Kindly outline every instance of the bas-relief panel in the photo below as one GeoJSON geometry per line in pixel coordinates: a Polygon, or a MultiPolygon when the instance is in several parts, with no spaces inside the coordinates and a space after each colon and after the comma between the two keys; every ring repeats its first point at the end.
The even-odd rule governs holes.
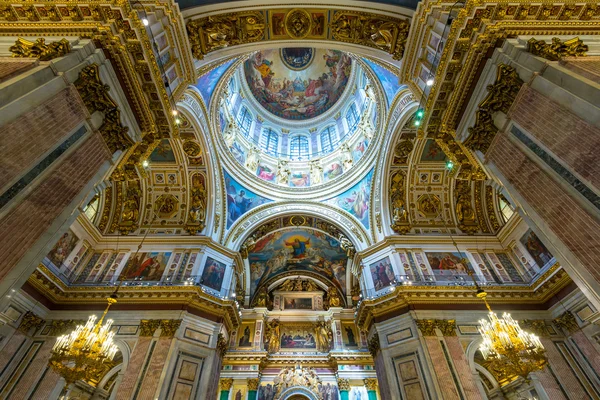
{"type": "Polygon", "coordinates": [[[372,69],[374,73],[378,78],[382,86],[387,98],[388,104],[392,102],[396,94],[400,88],[399,79],[397,76],[387,69],[367,59],[363,59],[368,66],[372,69]]]}
{"type": "Polygon", "coordinates": [[[166,267],[168,261],[171,255],[171,252],[144,252],[146,253],[141,253],[134,257],[130,258],[126,266],[123,271],[123,275],[125,279],[137,279],[135,278],[146,280],[160,280],[166,267]]]}
{"type": "Polygon", "coordinates": [[[201,76],[198,80],[197,84],[195,86],[199,89],[207,109],[210,103],[211,97],[217,84],[223,75],[232,64],[234,63],[235,59],[233,59],[215,68],[201,76]]]}
{"type": "Polygon", "coordinates": [[[352,61],[349,55],[337,50],[329,50],[306,48],[286,48],[277,50],[264,50],[254,53],[244,64],[244,71],[247,82],[253,95],[263,107],[276,116],[292,120],[303,120],[315,117],[328,110],[339,99],[347,84],[351,69],[352,61]]]}
{"type": "Polygon", "coordinates": [[[279,273],[294,271],[311,271],[323,275],[329,279],[345,293],[346,285],[346,272],[347,254],[340,248],[340,244],[336,239],[316,230],[305,228],[297,228],[288,230],[273,232],[258,240],[248,258],[251,272],[251,293],[255,292],[256,288],[265,281],[279,273]]]}
{"type": "Polygon", "coordinates": [[[530,228],[520,239],[520,241],[525,248],[535,261],[539,268],[543,268],[548,262],[550,262],[553,256],[533,231],[530,228]]]}
{"type": "Polygon", "coordinates": [[[226,171],[224,171],[225,183],[227,194],[227,229],[229,229],[233,223],[248,211],[258,206],[272,201],[254,193],[234,180],[226,171]]]}
{"type": "Polygon", "coordinates": [[[214,290],[220,291],[223,280],[225,274],[226,266],[225,264],[214,259],[210,257],[207,257],[202,274],[200,281],[201,284],[210,288],[214,290]]]}
{"type": "Polygon", "coordinates": [[[356,218],[362,223],[365,228],[369,229],[369,214],[371,190],[371,185],[373,174],[373,170],[371,170],[363,179],[354,186],[343,193],[331,199],[325,200],[325,203],[334,206],[338,207],[354,216],[356,218]]]}
{"type": "Polygon", "coordinates": [[[79,240],[79,239],[70,229],[64,233],[52,249],[47,256],[48,260],[59,269],[65,260],[73,250],[79,240]]]}
{"type": "Polygon", "coordinates": [[[370,264],[369,267],[374,286],[376,291],[383,289],[390,286],[390,285],[395,279],[393,268],[389,257],[385,257],[385,258],[370,264]]]}

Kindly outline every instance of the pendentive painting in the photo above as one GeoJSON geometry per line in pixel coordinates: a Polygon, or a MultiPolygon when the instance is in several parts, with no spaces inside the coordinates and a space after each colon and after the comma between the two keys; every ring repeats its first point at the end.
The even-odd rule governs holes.
{"type": "Polygon", "coordinates": [[[400,88],[399,77],[387,69],[367,59],[363,59],[373,71],[379,80],[382,85],[388,101],[388,104],[392,102],[396,94],[400,88]]]}
{"type": "Polygon", "coordinates": [[[530,229],[521,237],[520,241],[537,264],[539,268],[543,268],[548,262],[550,262],[553,256],[533,231],[530,229]]]}
{"type": "Polygon", "coordinates": [[[149,159],[151,162],[164,163],[172,163],[176,161],[175,155],[169,139],[162,139],[160,142],[150,155],[149,159]]]}
{"type": "Polygon", "coordinates": [[[389,256],[382,259],[373,263],[369,266],[372,278],[376,292],[389,286],[395,279],[395,277],[392,265],[389,256]]]}
{"type": "Polygon", "coordinates": [[[467,259],[461,254],[457,252],[427,252],[426,256],[436,279],[443,279],[458,275],[466,275],[468,271],[471,267],[467,259]]]}
{"type": "Polygon", "coordinates": [[[171,255],[171,252],[161,253],[163,252],[148,252],[144,253],[141,253],[129,260],[122,274],[126,280],[138,279],[150,281],[160,280],[166,267],[168,261],[171,255]]]}
{"type": "Polygon", "coordinates": [[[227,229],[229,229],[234,222],[251,209],[271,201],[250,191],[245,187],[241,185],[231,177],[228,173],[224,171],[226,192],[227,192],[227,229]]]}
{"type": "Polygon", "coordinates": [[[426,162],[440,162],[446,160],[446,155],[443,151],[439,146],[436,141],[432,139],[428,139],[425,144],[422,155],[420,160],[426,162]]]}
{"type": "Polygon", "coordinates": [[[369,209],[370,205],[371,183],[373,175],[373,170],[371,170],[361,181],[345,192],[331,199],[324,201],[328,204],[338,207],[354,216],[369,230],[369,209]]]}
{"type": "Polygon", "coordinates": [[[225,264],[214,259],[210,257],[207,257],[200,281],[201,284],[215,290],[220,291],[222,282],[225,274],[226,266],[225,264]]]}
{"type": "Polygon", "coordinates": [[[211,97],[217,84],[223,75],[236,59],[232,59],[225,63],[215,68],[201,76],[195,86],[199,89],[205,104],[208,109],[211,97]]]}
{"type": "Polygon", "coordinates": [[[344,92],[351,72],[352,60],[348,54],[337,50],[331,50],[307,48],[283,48],[281,49],[261,50],[251,55],[244,65],[245,76],[249,87],[255,98],[263,107],[276,116],[291,120],[303,120],[315,117],[322,114],[333,106],[344,92]]]}
{"type": "Polygon", "coordinates": [[[79,239],[70,229],[63,234],[55,245],[49,253],[48,252],[47,258],[59,269],[65,260],[74,249],[79,239]]]}
{"type": "Polygon", "coordinates": [[[249,254],[249,259],[251,274],[251,293],[265,281],[281,272],[304,271],[311,271],[326,277],[345,293],[346,287],[346,270],[347,256],[345,251],[340,248],[340,244],[338,240],[319,231],[308,228],[294,228],[271,233],[258,240],[249,254]]]}

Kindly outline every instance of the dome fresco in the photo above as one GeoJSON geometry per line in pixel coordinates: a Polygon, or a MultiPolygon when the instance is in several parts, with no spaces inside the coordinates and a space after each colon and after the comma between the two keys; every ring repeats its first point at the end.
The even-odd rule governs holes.
{"type": "Polygon", "coordinates": [[[244,74],[249,87],[253,95],[260,105],[274,115],[289,120],[305,120],[319,116],[331,108],[337,101],[343,93],[347,85],[353,62],[349,55],[339,50],[332,50],[305,48],[285,48],[259,51],[251,55],[244,64],[244,74]]]}

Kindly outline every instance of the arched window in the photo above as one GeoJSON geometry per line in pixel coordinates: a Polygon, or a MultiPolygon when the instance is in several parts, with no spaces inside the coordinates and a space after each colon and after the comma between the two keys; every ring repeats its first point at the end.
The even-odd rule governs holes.
{"type": "Polygon", "coordinates": [[[346,118],[348,125],[350,131],[353,131],[356,127],[359,121],[359,117],[357,109],[355,103],[353,103],[347,111],[346,116],[346,118]]]}
{"type": "Polygon", "coordinates": [[[309,154],[309,145],[308,138],[304,136],[296,136],[291,139],[290,146],[290,154],[292,158],[297,159],[307,158],[309,154]]]}
{"type": "Polygon", "coordinates": [[[248,110],[246,107],[243,107],[240,113],[239,113],[237,122],[245,136],[249,136],[252,123],[252,115],[248,110]]]}
{"type": "Polygon", "coordinates": [[[262,135],[260,144],[262,149],[269,154],[275,156],[277,152],[278,146],[278,135],[274,130],[270,128],[263,129],[263,135],[262,135]]]}
{"type": "Polygon", "coordinates": [[[233,95],[235,91],[235,82],[233,77],[232,77],[229,82],[228,85],[228,95],[226,100],[228,105],[231,106],[232,104],[231,102],[233,98],[233,95]]]}
{"type": "Polygon", "coordinates": [[[333,151],[333,147],[336,141],[335,133],[335,129],[333,126],[329,126],[322,131],[320,135],[321,141],[321,148],[322,152],[327,153],[333,151]]]}

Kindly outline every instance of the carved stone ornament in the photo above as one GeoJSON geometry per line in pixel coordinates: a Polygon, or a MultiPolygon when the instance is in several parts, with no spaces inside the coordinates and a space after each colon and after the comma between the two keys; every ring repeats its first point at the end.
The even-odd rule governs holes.
{"type": "Polygon", "coordinates": [[[150,337],[154,336],[155,331],[159,328],[161,324],[161,320],[141,320],[140,322],[139,335],[141,337],[150,337]]]}
{"type": "Polygon", "coordinates": [[[368,348],[373,358],[375,358],[380,349],[380,343],[379,336],[376,332],[368,342],[368,348]]]}
{"type": "Polygon", "coordinates": [[[170,320],[161,320],[160,323],[161,332],[160,335],[162,337],[173,337],[180,326],[180,325],[182,321],[181,319],[172,319],[170,320]]]}
{"type": "Polygon", "coordinates": [[[485,154],[498,130],[493,121],[493,114],[500,111],[507,114],[510,107],[514,101],[523,83],[519,77],[515,68],[505,64],[499,64],[495,83],[487,87],[488,93],[486,97],[479,105],[476,114],[476,121],[474,126],[468,129],[469,135],[464,144],[471,150],[478,150],[485,154]]]}
{"type": "Polygon", "coordinates": [[[541,337],[545,337],[549,336],[548,330],[547,330],[545,320],[523,320],[521,323],[522,327],[535,334],[541,337]]]}
{"type": "Polygon", "coordinates": [[[247,11],[238,13],[231,13],[207,17],[189,21],[187,25],[188,36],[191,44],[194,57],[201,59],[208,53],[215,50],[229,46],[249,43],[258,41],[264,39],[265,27],[265,21],[262,13],[255,11],[247,11]]]}
{"type": "Polygon", "coordinates": [[[337,380],[338,388],[341,391],[350,391],[350,384],[349,379],[342,378],[338,378],[337,380]]]}
{"type": "Polygon", "coordinates": [[[186,140],[182,145],[182,147],[184,151],[188,156],[193,157],[197,157],[201,152],[201,147],[197,142],[190,140],[186,140]]]}
{"type": "Polygon", "coordinates": [[[39,38],[34,42],[19,37],[16,41],[14,45],[8,49],[12,53],[12,57],[18,57],[37,58],[41,61],[49,61],[55,58],[61,57],[69,53],[71,49],[69,41],[63,38],[59,41],[46,44],[44,38],[39,38]]]}
{"type": "Polygon", "coordinates": [[[464,232],[471,235],[478,231],[479,227],[478,226],[474,209],[472,205],[471,185],[471,181],[460,180],[456,180],[455,192],[456,204],[456,216],[459,224],[458,227],[464,232]]]}
{"type": "Polygon", "coordinates": [[[37,332],[37,329],[41,328],[45,322],[42,318],[38,316],[34,313],[28,310],[24,315],[19,325],[18,330],[26,334],[34,327],[37,332]]]}
{"type": "Polygon", "coordinates": [[[260,380],[257,378],[247,378],[247,386],[249,391],[257,391],[258,389],[260,380]]]}
{"type": "Polygon", "coordinates": [[[377,390],[378,382],[376,378],[365,378],[364,381],[365,386],[367,389],[367,391],[375,391],[377,390]]]}
{"type": "Polygon", "coordinates": [[[534,38],[529,39],[527,43],[527,50],[534,55],[539,56],[551,61],[557,61],[567,57],[576,57],[585,56],[589,46],[583,44],[583,41],[576,37],[563,42],[559,37],[553,37],[551,43],[547,43],[543,40],[537,40],[534,38]]]}
{"type": "Polygon", "coordinates": [[[141,204],[141,198],[142,194],[139,185],[139,181],[129,181],[127,189],[124,193],[123,200],[123,210],[121,216],[121,221],[119,225],[119,229],[122,234],[126,235],[136,230],[138,226],[139,216],[141,204]]]}
{"type": "Polygon", "coordinates": [[[407,164],[410,155],[414,147],[414,142],[406,137],[398,142],[394,148],[394,159],[393,161],[394,165],[402,165],[407,164]]]}
{"type": "Polygon", "coordinates": [[[561,328],[565,329],[567,332],[572,333],[580,329],[576,319],[574,315],[569,311],[567,311],[557,318],[552,321],[561,328]]]}
{"type": "Polygon", "coordinates": [[[405,173],[401,169],[393,173],[390,183],[390,198],[392,222],[391,228],[398,234],[407,234],[410,230],[410,225],[408,221],[408,212],[406,204],[405,193],[406,186],[405,181],[405,173]]]}
{"type": "Polygon", "coordinates": [[[328,307],[341,307],[342,305],[342,300],[336,288],[332,286],[330,286],[327,295],[328,307]]]}
{"type": "Polygon", "coordinates": [[[220,333],[219,332],[217,341],[216,350],[217,350],[219,355],[222,357],[226,354],[228,346],[227,345],[227,341],[222,333],[220,333]]]}
{"type": "Polygon", "coordinates": [[[221,378],[220,381],[220,386],[222,391],[230,391],[231,388],[233,384],[233,378],[221,378]]]}
{"type": "Polygon", "coordinates": [[[421,332],[423,336],[436,336],[436,321],[432,319],[427,319],[429,320],[416,320],[416,323],[418,328],[421,332]]]}

